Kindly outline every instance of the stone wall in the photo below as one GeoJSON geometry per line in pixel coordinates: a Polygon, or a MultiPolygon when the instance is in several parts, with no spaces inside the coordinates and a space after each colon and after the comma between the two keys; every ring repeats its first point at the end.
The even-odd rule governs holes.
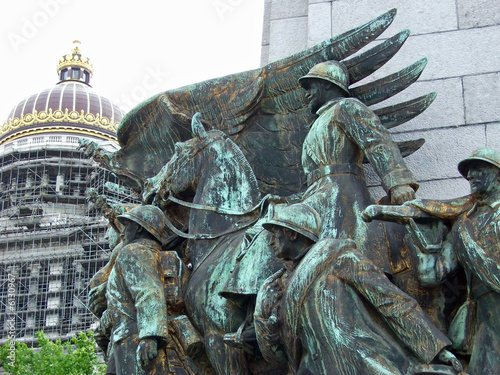
{"type": "MultiPolygon", "coordinates": [[[[419,80],[409,88],[383,104],[396,103],[434,91],[438,93],[436,100],[424,113],[413,120],[394,129],[393,135],[396,140],[425,138],[426,142],[420,150],[407,158],[407,163],[421,185],[418,196],[422,198],[449,198],[467,194],[469,190],[468,183],[459,174],[456,168],[458,162],[478,147],[488,147],[500,150],[500,1],[476,0],[332,0],[266,0],[262,53],[262,65],[314,45],[326,39],[358,26],[393,8],[399,9],[395,21],[379,39],[383,40],[406,28],[411,30],[411,35],[399,53],[369,79],[378,78],[398,70],[424,57],[428,57],[428,64],[419,80]]],[[[377,177],[368,170],[368,181],[376,198],[382,194],[377,177]]]]}

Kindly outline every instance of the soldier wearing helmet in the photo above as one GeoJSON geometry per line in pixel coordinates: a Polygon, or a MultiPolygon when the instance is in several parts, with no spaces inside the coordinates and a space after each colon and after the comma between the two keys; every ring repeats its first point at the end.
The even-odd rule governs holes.
{"type": "Polygon", "coordinates": [[[444,348],[451,343],[428,319],[416,301],[396,287],[379,268],[357,250],[353,240],[325,238],[318,240],[322,223],[317,213],[307,206],[299,203],[287,206],[271,204],[262,226],[274,234],[273,247],[277,255],[292,262],[287,270],[281,270],[265,281],[257,296],[254,318],[255,334],[262,354],[269,362],[281,364],[288,363],[293,374],[369,374],[378,373],[409,374],[415,364],[430,363],[434,358],[452,355],[444,348]]]}
{"type": "Polygon", "coordinates": [[[111,342],[113,346],[113,350],[117,374],[162,374],[168,372],[168,368],[166,356],[164,349],[168,335],[167,324],[167,308],[164,293],[164,282],[161,267],[160,251],[166,223],[164,214],[158,207],[146,205],[135,207],[128,212],[119,215],[117,219],[124,228],[121,234],[122,243],[109,276],[106,292],[106,298],[108,302],[107,320],[112,322],[111,342]]]}
{"type": "Polygon", "coordinates": [[[302,155],[302,165],[307,177],[308,188],[300,198],[300,203],[308,206],[317,212],[323,223],[318,238],[338,238],[341,234],[354,240],[359,250],[370,258],[389,275],[393,273],[392,261],[388,257],[387,241],[383,242],[379,239],[387,235],[384,224],[378,223],[363,224],[361,219],[364,208],[374,203],[366,184],[363,169],[363,161],[366,157],[382,180],[382,184],[391,201],[399,204],[415,198],[414,193],[418,186],[412,174],[408,169],[397,146],[374,112],[359,100],[350,96],[348,71],[342,63],[333,60],[317,64],[304,76],[300,78],[299,82],[305,90],[310,110],[318,116],[311,126],[303,144],[302,155]]]}
{"type": "MultiPolygon", "coordinates": [[[[431,287],[440,283],[449,275],[454,273],[459,264],[464,268],[467,279],[467,300],[458,310],[449,328],[448,335],[452,341],[455,350],[470,357],[468,372],[472,374],[497,374],[500,367],[500,316],[498,308],[500,302],[500,152],[492,149],[482,148],[477,150],[458,164],[458,170],[470,183],[471,194],[465,197],[446,201],[413,201],[405,204],[416,208],[428,215],[425,222],[429,222],[429,216],[445,223],[451,230],[443,242],[441,250],[429,252],[417,243],[413,248],[420,262],[419,273],[427,285],[431,287]]],[[[418,233],[421,237],[428,233],[424,228],[418,233]]]]}

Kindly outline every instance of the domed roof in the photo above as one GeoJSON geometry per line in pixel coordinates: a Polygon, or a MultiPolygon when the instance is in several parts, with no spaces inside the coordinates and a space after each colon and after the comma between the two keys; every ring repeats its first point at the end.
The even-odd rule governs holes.
{"type": "Polygon", "coordinates": [[[108,140],[116,140],[116,133],[117,127],[125,113],[108,99],[95,93],[89,83],[92,72],[92,66],[87,58],[81,55],[78,45],[76,45],[71,54],[67,54],[60,59],[57,69],[60,77],[60,82],[54,87],[33,95],[22,101],[13,108],[4,124],[0,129],[0,145],[17,138],[28,135],[51,132],[65,132],[78,133],[84,135],[90,135],[108,140]]]}

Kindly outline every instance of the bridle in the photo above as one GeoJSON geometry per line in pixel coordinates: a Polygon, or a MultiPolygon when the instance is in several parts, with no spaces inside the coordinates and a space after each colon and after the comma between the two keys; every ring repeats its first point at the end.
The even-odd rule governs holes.
{"type": "Polygon", "coordinates": [[[206,234],[192,234],[186,233],[180,230],[173,225],[169,218],[165,214],[166,220],[166,224],[169,229],[177,235],[183,238],[195,240],[203,240],[216,239],[226,235],[234,233],[255,224],[261,215],[263,206],[269,197],[267,195],[260,200],[258,204],[245,211],[239,211],[226,209],[219,207],[197,204],[185,201],[175,197],[170,192],[169,195],[164,201],[169,201],[188,208],[197,210],[214,212],[226,215],[237,216],[245,216],[259,212],[254,218],[243,224],[237,222],[234,227],[225,231],[215,234],[210,233],[206,234]]]}

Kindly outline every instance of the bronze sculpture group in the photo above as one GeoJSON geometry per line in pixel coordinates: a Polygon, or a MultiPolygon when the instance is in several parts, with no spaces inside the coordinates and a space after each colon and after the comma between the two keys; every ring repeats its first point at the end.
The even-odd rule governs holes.
{"type": "Polygon", "coordinates": [[[500,153],[482,148],[459,165],[460,173],[471,182],[471,196],[447,202],[415,200],[418,184],[402,158],[418,149],[424,143],[420,140],[397,144],[387,130],[411,119],[427,108],[436,96],[432,94],[373,111],[369,106],[387,99],[415,82],[425,66],[424,60],[372,83],[350,87],[386,63],[399,49],[408,35],[405,30],[366,52],[346,59],[384,31],[395,16],[394,10],[362,26],[305,51],[259,69],[160,94],[139,105],[126,116],[117,134],[122,148],[114,154],[105,154],[93,144],[85,144],[86,151],[142,194],[144,203],[110,221],[121,234],[122,243],[114,248],[110,263],[92,279],[89,306],[101,320],[100,336],[109,358],[108,374],[466,374],[494,373],[499,366],[500,328],[497,310],[500,287],[498,209],[500,202],[500,153]],[[446,303],[440,284],[463,269],[469,292],[457,304],[446,303]],[[387,196],[378,206],[371,198],[364,179],[363,162],[369,162],[380,177],[387,196]]]}

